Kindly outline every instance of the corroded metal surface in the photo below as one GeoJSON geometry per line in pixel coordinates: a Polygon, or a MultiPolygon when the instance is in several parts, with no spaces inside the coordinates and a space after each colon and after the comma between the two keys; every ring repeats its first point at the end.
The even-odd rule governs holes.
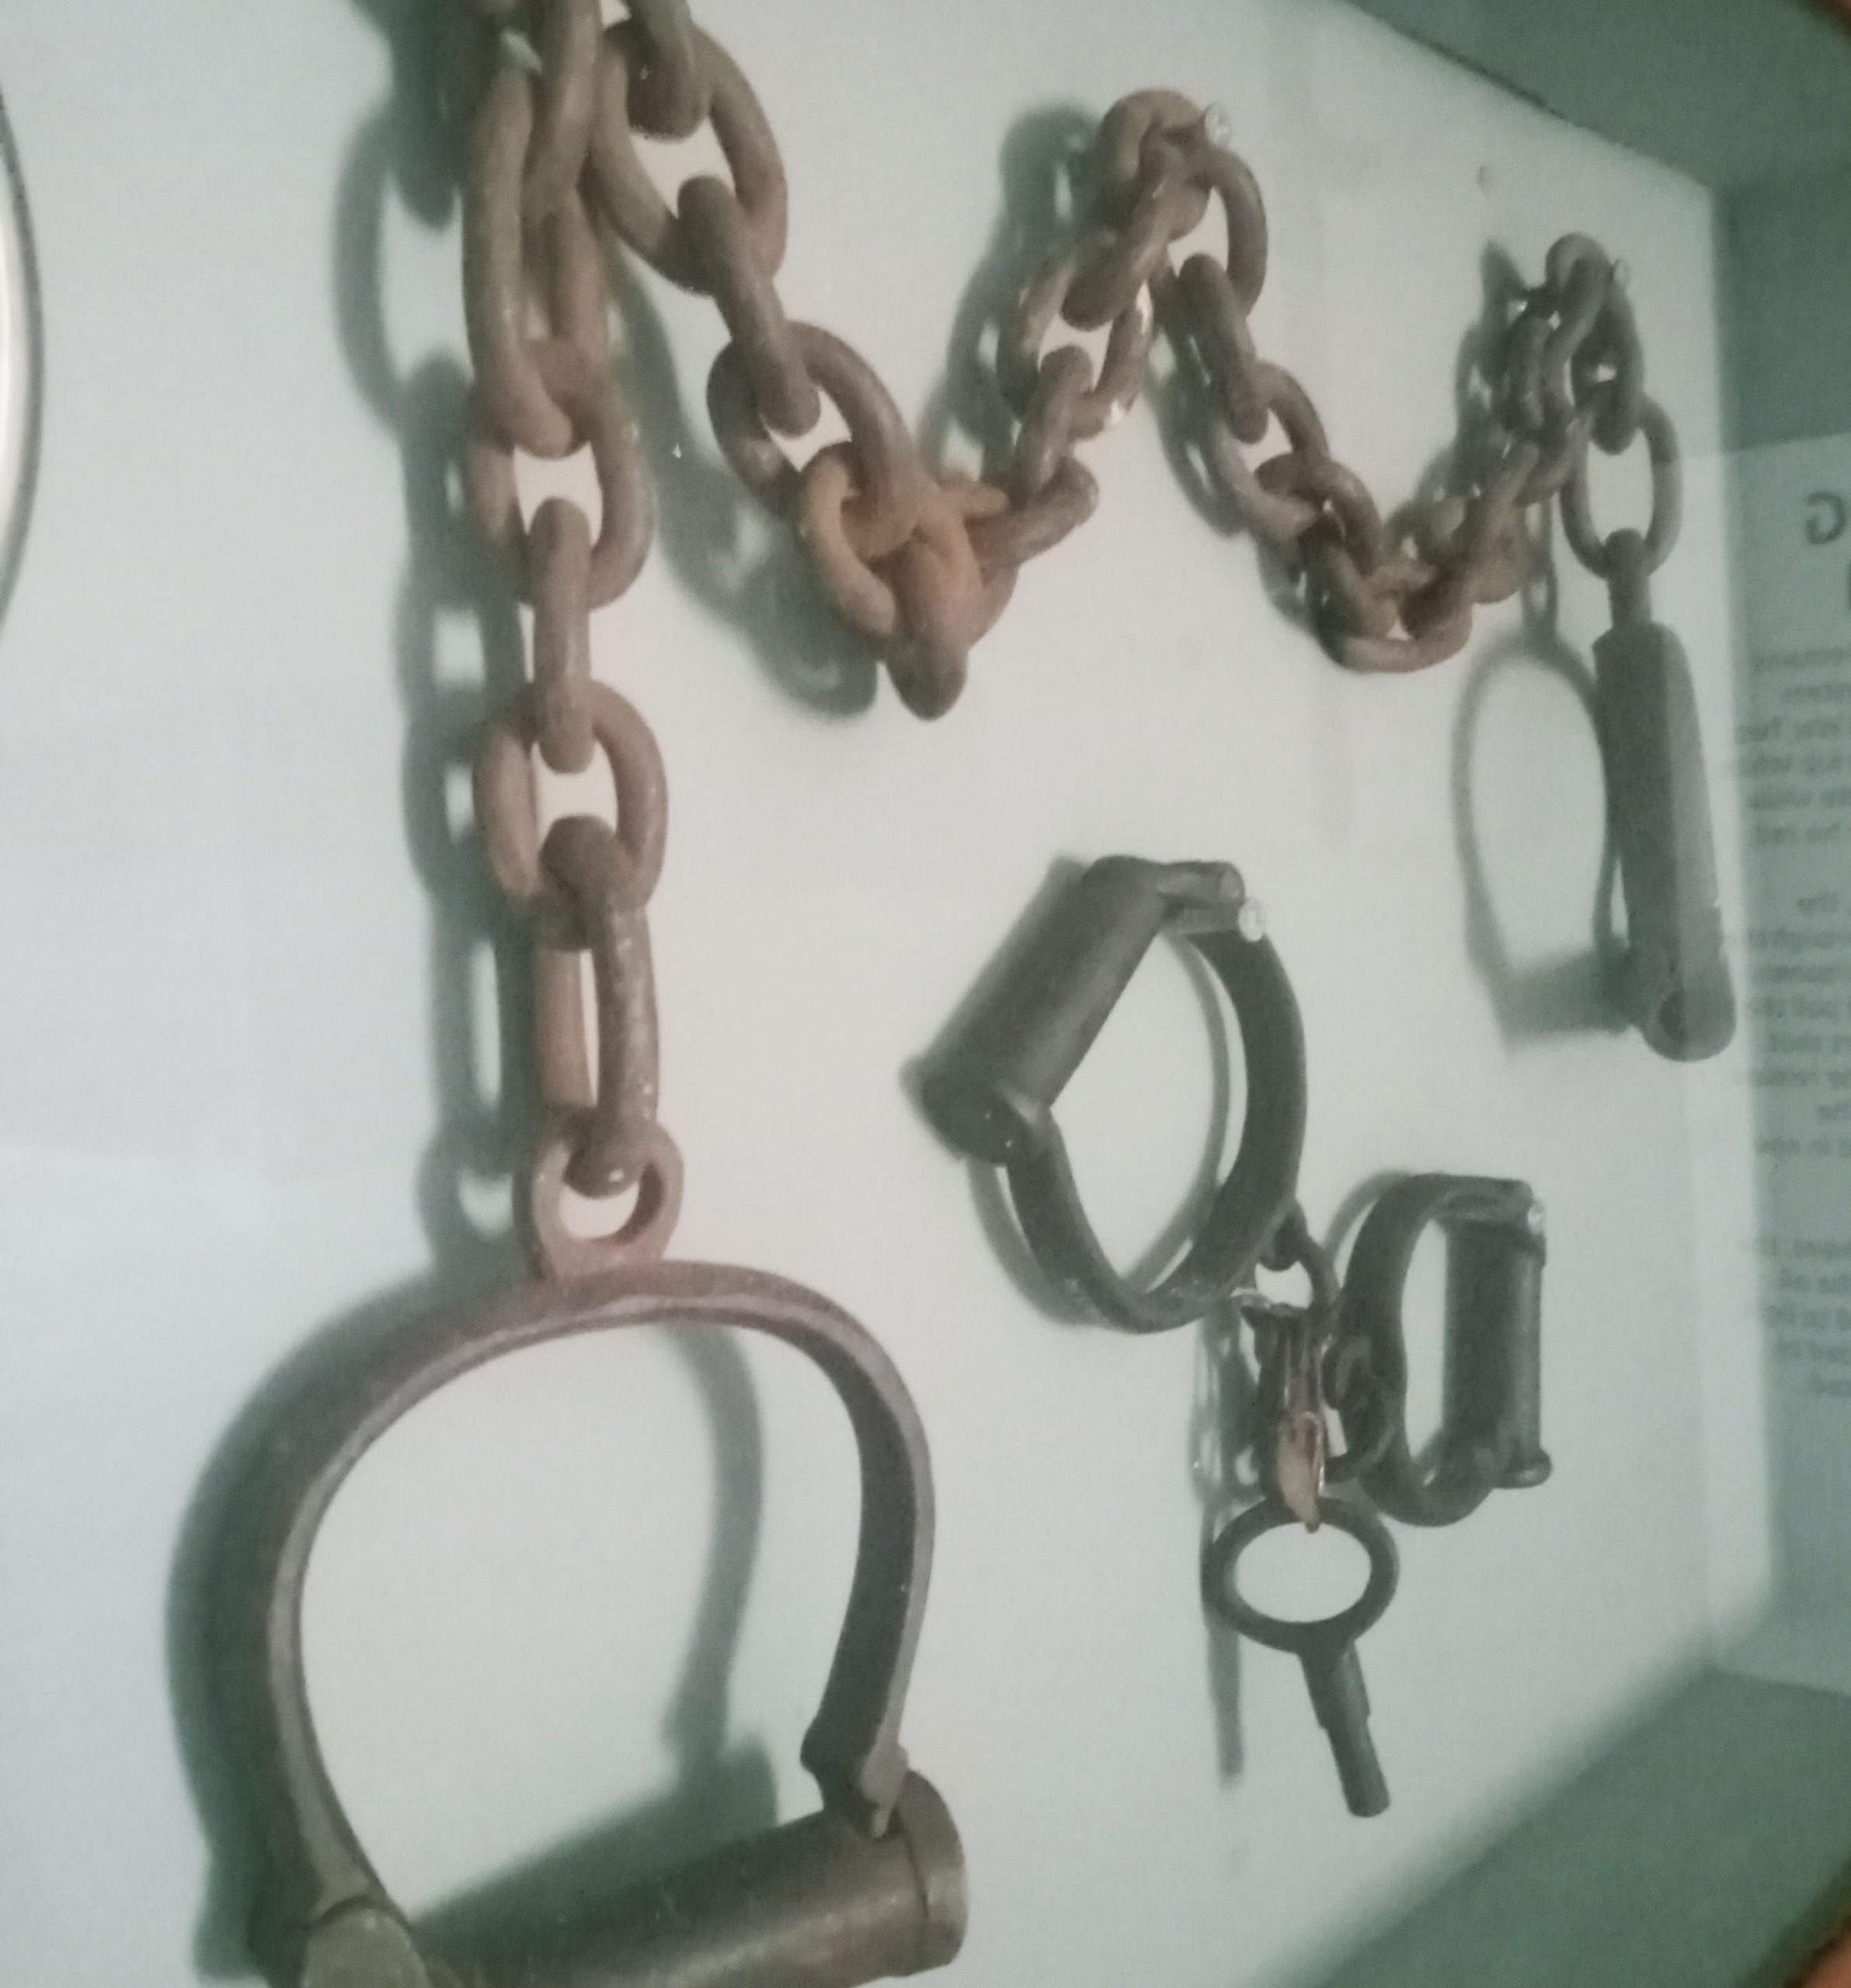
{"type": "MultiPolygon", "coordinates": [[[[1477,446],[1455,450],[1442,481],[1391,514],[1335,454],[1304,386],[1258,349],[1252,325],[1268,266],[1265,203],[1250,168],[1225,142],[1226,119],[1172,90],[1135,91],[1107,112],[1094,142],[1090,204],[1000,312],[995,328],[994,388],[1013,430],[1007,456],[976,478],[932,471],[874,368],[836,335],[788,315],[777,286],[789,228],[788,186],[771,120],[738,63],[689,18],[684,0],[637,8],[600,33],[589,0],[477,0],[492,51],[470,143],[465,241],[470,329],[486,436],[472,465],[472,501],[492,541],[517,549],[524,540],[512,488],[511,450],[550,455],[591,447],[605,513],[586,588],[576,547],[536,523],[521,583],[547,612],[536,655],[569,655],[586,593],[593,606],[623,589],[646,551],[652,508],[621,403],[587,383],[607,371],[602,279],[589,216],[673,282],[714,299],[729,335],[708,379],[708,405],[721,450],[751,492],[795,530],[825,596],[885,660],[900,698],[920,717],[942,715],[963,691],[970,649],[1007,605],[1020,566],[1054,547],[1093,513],[1100,488],[1078,451],[1127,412],[1143,391],[1160,324],[1199,388],[1193,447],[1248,530],[1282,559],[1325,645],[1352,669],[1397,674],[1431,667],[1465,646],[1477,606],[1509,598],[1531,566],[1531,516],[1559,502],[1564,541],[1592,572],[1612,580],[1630,541],[1654,571],[1675,544],[1681,516],[1681,451],[1671,419],[1646,391],[1644,351],[1623,270],[1587,235],[1565,235],[1549,251],[1540,283],[1504,303],[1478,363],[1485,405],[1477,446]],[[1622,454],[1638,443],[1647,454],[1653,500],[1644,525],[1602,533],[1588,499],[1589,451],[1622,454]],[[691,174],[665,195],[646,154],[708,125],[726,172],[691,174]],[[828,401],[848,435],[794,455],[786,444],[815,430],[828,401]],[[1213,206],[1220,214],[1221,249],[1174,258],[1213,206]],[[1062,326],[1110,332],[1100,356],[1056,335],[1062,326]],[[550,332],[532,335],[536,293],[550,332]]],[[[1644,1029],[1665,1054],[1699,1055],[1727,1038],[1710,1000],[1707,1027],[1644,1029]]],[[[1667,912],[1637,881],[1641,929],[1663,930],[1667,912]]],[[[571,671],[548,669],[549,714],[571,671]]],[[[1632,779],[1637,763],[1609,754],[1616,780],[1632,779]]]]}
{"type": "Polygon", "coordinates": [[[218,1561],[213,1680],[266,1862],[260,1921],[273,1930],[266,1961],[280,1984],[351,1983],[357,1988],[439,1988],[444,1979],[371,1865],[329,1780],[308,1706],[301,1646],[302,1598],[310,1557],[324,1514],[360,1456],[417,1403],[467,1371],[523,1349],[566,1336],[649,1326],[738,1327],[783,1341],[816,1362],[841,1398],[858,1444],[862,1521],[847,1614],[802,1760],[822,1788],[825,1813],[722,1850],[607,1906],[593,1952],[565,1979],[670,1988],[781,1981],[836,1988],[940,1963],[957,1950],[964,1918],[962,1852],[943,1804],[907,1767],[899,1722],[927,1595],[933,1538],[933,1497],[924,1436],[903,1382],[876,1342],[846,1313],[803,1288],[758,1271],[679,1262],[638,1266],[571,1284],[540,1285],[384,1336],[364,1359],[330,1371],[298,1402],[283,1434],[254,1460],[218,1561]]]}

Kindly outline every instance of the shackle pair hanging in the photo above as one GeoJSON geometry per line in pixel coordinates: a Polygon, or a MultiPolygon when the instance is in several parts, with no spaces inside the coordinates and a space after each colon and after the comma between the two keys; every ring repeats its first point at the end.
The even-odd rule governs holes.
{"type": "MultiPolygon", "coordinates": [[[[1157,863],[1119,854],[1097,860],[1066,888],[959,1017],[929,1059],[921,1095],[933,1124],[959,1152],[1004,1169],[1024,1236],[1045,1274],[1112,1325],[1139,1334],[1185,1325],[1242,1290],[1295,1210],[1306,1116],[1307,1077],[1303,1025],[1291,985],[1238,871],[1225,863],[1157,863]],[[1178,1264],[1150,1288],[1136,1288],[1112,1265],[1085,1211],[1054,1107],[1153,943],[1165,933],[1188,941],[1225,988],[1239,1030],[1246,1071],[1246,1105],[1237,1154],[1178,1264]]],[[[1349,1469],[1386,1512],[1418,1524],[1461,1515],[1499,1485],[1541,1482],[1540,1328],[1543,1211],[1521,1181],[1431,1173],[1404,1180],[1381,1194],[1360,1228],[1336,1308],[1341,1315],[1330,1397],[1344,1423],[1349,1469]],[[1449,1239],[1448,1418],[1427,1459],[1416,1461],[1406,1432],[1407,1361],[1402,1322],[1403,1291],[1420,1233],[1437,1222],[1449,1239]]]]}
{"type": "Polygon", "coordinates": [[[846,1988],[943,1964],[958,1951],[966,1922],[963,1859],[957,1833],[938,1794],[909,1767],[898,1730],[930,1576],[934,1519],[929,1460],[920,1421],[898,1373],[875,1340],[844,1312],[805,1288],[759,1271],[677,1262],[624,1270],[575,1284],[538,1286],[391,1334],[297,1399],[287,1430],[256,1458],[219,1562],[212,1673],[264,1865],[255,1945],[277,1988],[454,1988],[454,1978],[388,1894],[348,1822],[325,1768],[306,1698],[301,1642],[302,1596],[309,1556],[325,1510],[363,1452],[418,1402],[474,1368],[520,1350],[567,1336],[647,1326],[740,1327],[789,1344],[820,1368],[846,1407],[859,1451],[862,1520],[847,1607],[820,1706],[802,1751],[824,1798],[820,1812],[774,1828],[600,1902],[583,1950],[547,1976],[521,1976],[521,1988],[555,1980],[618,1988],[846,1988]]]}
{"type": "Polygon", "coordinates": [[[1302,1020],[1288,976],[1239,870],[1226,862],[1161,862],[1119,854],[1098,860],[1059,889],[1047,908],[986,977],[926,1059],[920,1099],[936,1130],[959,1152],[1004,1170],[1025,1234],[1046,1273],[1108,1322],[1133,1333],[1171,1329],[1196,1319],[1244,1284],[1296,1204],[1306,1117],[1307,1074],[1302,1020]],[[1188,943],[1225,989],[1239,1030],[1247,1097],[1237,1151],[1179,1264],[1150,1289],[1134,1289],[1108,1263],[1085,1211],[1054,1107],[1154,943],[1165,934],[1188,943]]]}

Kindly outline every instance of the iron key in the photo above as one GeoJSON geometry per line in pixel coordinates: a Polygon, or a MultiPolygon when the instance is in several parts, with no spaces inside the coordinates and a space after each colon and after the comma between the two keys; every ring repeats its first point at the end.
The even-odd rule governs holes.
{"type": "Polygon", "coordinates": [[[1241,1595],[1233,1577],[1238,1556],[1252,1542],[1268,1532],[1298,1522],[1294,1514],[1270,1501],[1255,1504],[1237,1515],[1211,1541],[1204,1559],[1204,1590],[1208,1605],[1243,1635],[1299,1657],[1314,1712],[1329,1740],[1347,1805],[1359,1816],[1377,1816],[1388,1806],[1389,1795],[1369,1729],[1368,1694],[1355,1644],[1380,1618],[1393,1595],[1398,1576],[1398,1557],[1387,1527],[1372,1510],[1338,1497],[1322,1500],[1320,1519],[1357,1538],[1369,1555],[1369,1573],[1358,1600],[1331,1617],[1303,1621],[1273,1616],[1255,1607],[1241,1595]]]}

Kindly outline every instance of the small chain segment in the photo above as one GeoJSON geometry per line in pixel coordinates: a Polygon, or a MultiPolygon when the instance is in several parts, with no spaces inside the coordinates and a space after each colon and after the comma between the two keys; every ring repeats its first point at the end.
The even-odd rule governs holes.
{"type": "MultiPolygon", "coordinates": [[[[1331,453],[1316,407],[1293,374],[1257,356],[1249,316],[1259,287],[1234,251],[1231,208],[1228,265],[1198,253],[1160,278],[1208,389],[1213,412],[1201,440],[1204,454],[1252,534],[1286,558],[1302,579],[1311,620],[1338,659],[1362,673],[1412,672],[1456,655],[1469,638],[1473,607],[1507,599],[1522,585],[1532,558],[1525,516],[1559,496],[1565,537],[1589,570],[1610,579],[1621,562],[1620,532],[1602,540],[1591,523],[1588,495],[1589,443],[1618,454],[1644,435],[1653,473],[1654,512],[1644,537],[1648,572],[1668,556],[1679,528],[1682,467],[1675,431],[1665,412],[1644,394],[1642,351],[1623,280],[1602,249],[1583,235],[1564,236],[1549,252],[1543,284],[1527,294],[1505,328],[1498,365],[1495,447],[1447,492],[1407,507],[1393,531],[1362,480],[1331,453]],[[1275,420],[1287,446],[1254,464],[1247,452],[1264,441],[1275,420]]],[[[1258,249],[1245,266],[1265,267],[1263,217],[1258,249]]]]}

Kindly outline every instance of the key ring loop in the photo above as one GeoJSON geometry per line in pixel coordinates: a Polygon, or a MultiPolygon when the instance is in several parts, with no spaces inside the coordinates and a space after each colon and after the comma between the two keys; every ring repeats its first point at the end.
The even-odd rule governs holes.
{"type": "MultiPolygon", "coordinates": [[[[878,1969],[905,1972],[948,1958],[962,1939],[964,1899],[955,1830],[934,1792],[909,1769],[898,1730],[928,1585],[934,1521],[929,1459],[918,1416],[896,1368],[877,1342],[847,1314],[805,1288],[762,1272],[682,1261],[640,1267],[562,1285],[532,1285],[381,1338],[357,1361],[326,1372],[296,1401],[285,1440],[266,1445],[238,1500],[218,1565],[213,1678],[266,1857],[266,1920],[304,1943],[306,1955],[403,1954],[436,1980],[367,1858],[332,1786],[318,1743],[303,1673],[302,1604],[308,1562],[324,1516],[357,1461],[398,1419],[454,1379],[509,1354],[570,1336],[646,1326],[741,1327],[783,1341],[821,1367],[847,1411],[859,1451],[862,1520],[848,1603],[819,1708],[802,1743],[802,1759],[823,1790],[826,1815],[772,1834],[817,1826],[875,1847],[852,1855],[916,1864],[918,1879],[896,1929],[911,1962],[878,1969]]],[[[825,1896],[813,1905],[824,1916],[841,1903],[825,1896]]]]}
{"type": "Polygon", "coordinates": [[[1306,1120],[1305,1051],[1300,1013],[1282,964],[1231,867],[1205,863],[1161,864],[1122,855],[1096,861],[1062,898],[1042,929],[969,1014],[924,1083],[924,1103],[942,1135],[962,1152],[1004,1167],[1022,1233],[1044,1272],[1118,1328],[1140,1333],[1176,1328],[1200,1316],[1242,1283],[1294,1200],[1306,1120]],[[1247,1071],[1247,1100],[1238,1151],[1181,1263],[1152,1288],[1138,1288],[1112,1265],[1087,1216],[1052,1107],[1152,944],[1167,930],[1188,940],[1225,989],[1237,1022],[1247,1071]]]}
{"type": "Polygon", "coordinates": [[[1346,1607],[1327,1617],[1302,1621],[1275,1616],[1256,1607],[1241,1595],[1233,1576],[1240,1555],[1261,1537],[1299,1522],[1289,1512],[1268,1501],[1250,1505],[1221,1529],[1203,1552],[1203,1588],[1207,1604],[1229,1625],[1254,1642],[1293,1655],[1318,1654],[1352,1643],[1378,1621],[1393,1598],[1398,1582],[1399,1559],[1393,1540],[1383,1520],[1368,1507],[1337,1496],[1320,1500],[1320,1521],[1356,1539],[1368,1555],[1369,1573],[1362,1594],[1346,1607]]]}

